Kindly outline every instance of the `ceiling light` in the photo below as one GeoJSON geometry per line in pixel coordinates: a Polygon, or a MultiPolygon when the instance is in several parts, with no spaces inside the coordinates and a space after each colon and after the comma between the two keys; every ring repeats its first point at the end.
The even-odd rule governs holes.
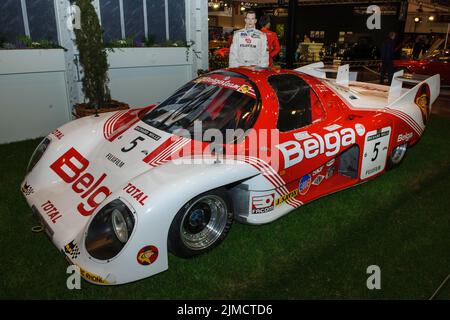
{"type": "Polygon", "coordinates": [[[432,15],[431,14],[428,18],[429,21],[434,21],[435,19],[436,18],[432,15]]]}

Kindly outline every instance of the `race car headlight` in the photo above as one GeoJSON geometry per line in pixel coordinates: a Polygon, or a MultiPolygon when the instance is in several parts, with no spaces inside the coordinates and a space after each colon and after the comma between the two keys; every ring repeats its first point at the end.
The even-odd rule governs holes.
{"type": "Polygon", "coordinates": [[[135,224],[135,220],[132,212],[121,200],[117,199],[111,202],[101,209],[92,220],[88,228],[85,241],[86,251],[93,257],[100,260],[106,260],[111,259],[117,255],[123,248],[129,239],[135,224]]]}
{"type": "Polygon", "coordinates": [[[26,172],[28,174],[34,167],[41,158],[45,152],[49,145],[51,141],[50,139],[46,137],[40,143],[33,153],[28,164],[26,172]]]}
{"type": "Polygon", "coordinates": [[[119,210],[115,209],[112,212],[112,222],[115,234],[119,240],[123,243],[126,243],[128,239],[128,230],[127,225],[125,219],[123,215],[119,210]]]}

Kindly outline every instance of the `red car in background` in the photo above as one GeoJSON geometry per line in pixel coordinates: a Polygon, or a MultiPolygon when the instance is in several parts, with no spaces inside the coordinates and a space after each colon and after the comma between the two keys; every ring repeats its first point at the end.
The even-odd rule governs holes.
{"type": "Polygon", "coordinates": [[[405,72],[418,74],[429,75],[440,74],[441,80],[441,86],[450,86],[450,49],[445,51],[440,51],[424,58],[417,60],[394,60],[394,66],[395,70],[399,70],[403,69],[405,72]]]}

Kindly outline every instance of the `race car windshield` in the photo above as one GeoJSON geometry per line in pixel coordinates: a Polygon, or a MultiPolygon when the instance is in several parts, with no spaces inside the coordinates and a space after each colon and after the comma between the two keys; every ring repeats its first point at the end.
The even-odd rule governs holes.
{"type": "Polygon", "coordinates": [[[198,128],[201,128],[202,137],[207,129],[218,129],[225,137],[227,129],[236,130],[241,129],[245,131],[251,128],[256,120],[259,110],[255,92],[256,88],[242,76],[234,73],[217,73],[198,78],[184,86],[146,115],[142,120],[149,125],[170,133],[175,133],[179,130],[183,129],[187,130],[192,138],[198,138],[198,128]],[[196,132],[194,136],[194,125],[196,132]]]}

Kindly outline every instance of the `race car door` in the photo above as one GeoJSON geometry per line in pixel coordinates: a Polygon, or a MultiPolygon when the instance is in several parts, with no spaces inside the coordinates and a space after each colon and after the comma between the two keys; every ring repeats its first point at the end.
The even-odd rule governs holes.
{"type": "Polygon", "coordinates": [[[297,184],[304,174],[315,169],[316,159],[306,159],[300,142],[313,136],[310,134],[321,130],[321,122],[325,114],[324,109],[318,97],[307,82],[299,76],[292,74],[279,74],[271,76],[268,80],[275,92],[277,96],[279,104],[279,110],[277,122],[280,143],[278,146],[280,153],[279,173],[287,184],[293,183],[297,184]]]}

